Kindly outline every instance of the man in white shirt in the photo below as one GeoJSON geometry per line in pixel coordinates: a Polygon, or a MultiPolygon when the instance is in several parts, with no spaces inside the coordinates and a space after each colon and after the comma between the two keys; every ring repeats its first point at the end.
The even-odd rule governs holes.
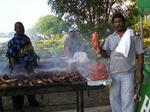
{"type": "Polygon", "coordinates": [[[112,108],[112,112],[134,112],[134,81],[135,79],[141,83],[143,79],[143,57],[144,50],[143,52],[142,42],[140,37],[136,35],[131,35],[130,38],[130,46],[127,57],[126,55],[125,57],[122,53],[116,51],[116,49],[120,41],[125,33],[127,29],[126,24],[126,20],[124,16],[122,14],[118,13],[112,17],[112,22],[115,29],[115,32],[107,37],[102,47],[101,45],[98,52],[104,57],[110,57],[110,60],[108,68],[108,72],[110,75],[112,79],[112,84],[110,90],[110,103],[112,108]],[[138,69],[138,72],[135,77],[135,71],[136,65],[138,69]],[[137,64],[136,63],[136,58],[137,60],[137,64]]]}

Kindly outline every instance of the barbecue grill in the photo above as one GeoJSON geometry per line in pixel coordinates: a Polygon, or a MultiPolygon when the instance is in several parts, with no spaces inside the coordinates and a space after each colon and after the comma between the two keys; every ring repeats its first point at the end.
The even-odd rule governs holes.
{"type": "MultiPolygon", "coordinates": [[[[0,75],[0,97],[7,96],[23,95],[36,94],[43,94],[55,92],[75,91],[76,92],[76,96],[77,112],[84,112],[84,105],[83,98],[84,100],[83,90],[91,88],[87,85],[87,81],[83,74],[80,73],[76,66],[76,62],[74,61],[75,60],[71,61],[66,58],[61,58],[60,60],[54,61],[43,61],[39,62],[39,64],[38,68],[35,69],[33,73],[26,73],[18,72],[14,74],[16,75],[4,74],[0,75]],[[67,68],[70,67],[72,68],[67,68]],[[69,65],[68,63],[69,61],[69,65]]],[[[0,98],[0,111],[3,112],[2,98],[0,98]]],[[[92,90],[94,87],[93,85],[92,90]]]]}

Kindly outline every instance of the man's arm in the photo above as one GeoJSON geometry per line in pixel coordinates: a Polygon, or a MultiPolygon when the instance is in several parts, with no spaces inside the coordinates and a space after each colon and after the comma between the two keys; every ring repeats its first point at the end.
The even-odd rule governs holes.
{"type": "Polygon", "coordinates": [[[141,54],[137,54],[137,69],[136,80],[140,81],[141,82],[142,82],[144,77],[143,73],[144,59],[144,54],[143,53],[141,54]]]}
{"type": "Polygon", "coordinates": [[[105,50],[104,51],[100,45],[99,48],[94,49],[93,47],[95,54],[98,55],[102,55],[99,57],[103,56],[101,57],[108,58],[109,56],[105,50]]]}
{"type": "Polygon", "coordinates": [[[109,57],[106,51],[104,50],[100,47],[99,49],[100,49],[99,53],[100,53],[102,57],[107,58],[109,57]]]}

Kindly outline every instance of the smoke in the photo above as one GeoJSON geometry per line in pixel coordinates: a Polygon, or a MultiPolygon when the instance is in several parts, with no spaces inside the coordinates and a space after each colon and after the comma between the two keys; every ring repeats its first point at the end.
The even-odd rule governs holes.
{"type": "Polygon", "coordinates": [[[9,63],[5,60],[6,61],[1,61],[0,64],[0,76],[3,76],[5,74],[10,74],[9,63]]]}
{"type": "MultiPolygon", "coordinates": [[[[63,50],[61,51],[57,54],[51,51],[45,47],[43,48],[37,49],[37,47],[34,47],[35,51],[40,58],[41,58],[39,62],[38,61],[38,66],[35,70],[36,73],[38,70],[51,71],[57,71],[55,70],[62,71],[66,71],[66,72],[70,71],[75,70],[79,71],[82,75],[86,77],[88,75],[83,69],[97,62],[96,58],[93,52],[92,53],[92,48],[90,44],[89,43],[91,42],[85,42],[87,41],[83,40],[82,36],[79,32],[73,31],[71,31],[69,36],[69,40],[67,40],[66,44],[69,44],[69,48],[71,46],[70,51],[71,49],[71,56],[69,55],[64,55],[64,51],[63,50]],[[70,38],[73,38],[71,41],[70,38]],[[73,64],[74,63],[76,64],[73,64]]],[[[4,58],[6,59],[0,62],[0,75],[2,75],[7,74],[11,76],[15,76],[19,74],[21,75],[25,75],[28,74],[25,69],[24,66],[25,65],[17,65],[12,72],[9,67],[8,59],[4,58]]],[[[103,61],[103,59],[99,59],[99,62],[102,63],[107,62],[105,60],[103,61]]],[[[5,46],[6,48],[8,47],[6,46],[5,46]]],[[[34,40],[33,43],[34,45],[34,40]]],[[[66,46],[65,44],[64,46],[66,46]]]]}

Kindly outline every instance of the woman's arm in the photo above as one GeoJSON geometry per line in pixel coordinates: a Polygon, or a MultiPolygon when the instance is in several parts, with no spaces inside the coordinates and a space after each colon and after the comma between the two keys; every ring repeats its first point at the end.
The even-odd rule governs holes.
{"type": "Polygon", "coordinates": [[[15,58],[11,57],[10,58],[9,60],[11,65],[13,68],[16,64],[16,62],[15,58]]]}

